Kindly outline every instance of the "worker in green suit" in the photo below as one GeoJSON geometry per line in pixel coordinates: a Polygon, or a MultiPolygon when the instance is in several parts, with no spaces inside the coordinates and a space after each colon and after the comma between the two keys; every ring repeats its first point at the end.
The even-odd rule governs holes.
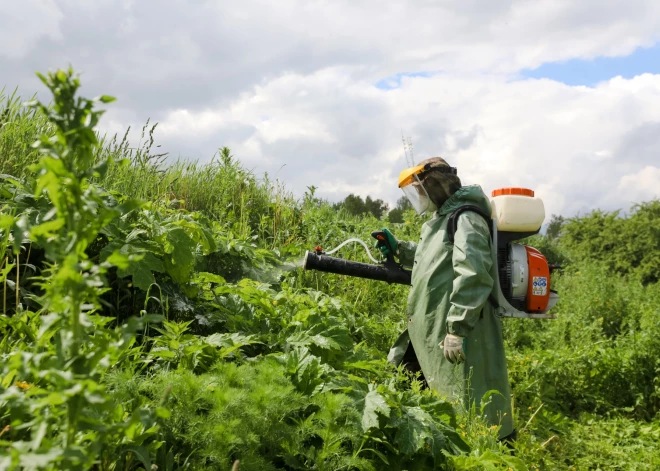
{"type": "MultiPolygon", "coordinates": [[[[418,214],[434,214],[423,226],[419,242],[399,242],[387,231],[391,249],[402,264],[413,269],[407,308],[408,329],[398,338],[387,359],[395,364],[408,363],[417,364],[428,386],[445,396],[451,401],[469,408],[474,402],[478,411],[484,395],[494,389],[500,393],[491,395],[485,413],[490,424],[500,426],[499,438],[508,441],[516,437],[513,426],[509,384],[500,318],[496,314],[493,292],[498,274],[489,225],[484,216],[491,214],[490,202],[479,186],[462,186],[456,170],[439,157],[433,157],[400,173],[399,184],[418,214]],[[449,217],[459,208],[468,205],[481,209],[481,215],[473,210],[460,212],[454,223],[453,244],[448,229],[449,217]]],[[[381,244],[380,250],[389,250],[381,244]]]]}

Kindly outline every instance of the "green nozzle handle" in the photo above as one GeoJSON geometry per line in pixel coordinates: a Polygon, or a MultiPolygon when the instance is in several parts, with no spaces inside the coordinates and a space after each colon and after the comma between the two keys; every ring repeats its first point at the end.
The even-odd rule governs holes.
{"type": "Polygon", "coordinates": [[[371,233],[371,236],[375,238],[377,242],[376,241],[375,247],[379,249],[382,254],[389,260],[392,260],[394,256],[397,252],[398,244],[396,240],[392,234],[388,229],[385,228],[380,231],[375,231],[371,233]]]}

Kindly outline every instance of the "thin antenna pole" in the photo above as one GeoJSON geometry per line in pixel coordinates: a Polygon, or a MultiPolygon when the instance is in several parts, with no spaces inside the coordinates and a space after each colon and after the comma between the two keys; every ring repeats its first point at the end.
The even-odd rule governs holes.
{"type": "Polygon", "coordinates": [[[413,166],[416,164],[414,163],[413,148],[412,141],[410,137],[408,137],[408,147],[410,154],[411,166],[413,166]]]}
{"type": "Polygon", "coordinates": [[[404,152],[408,166],[410,167],[414,166],[414,163],[411,154],[409,157],[408,150],[408,144],[407,144],[403,134],[403,131],[401,129],[401,135],[404,152]]]}

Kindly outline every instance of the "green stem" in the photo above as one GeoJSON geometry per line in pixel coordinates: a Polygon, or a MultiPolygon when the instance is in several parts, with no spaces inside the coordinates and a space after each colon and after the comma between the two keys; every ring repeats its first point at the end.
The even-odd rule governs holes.
{"type": "Polygon", "coordinates": [[[19,289],[20,283],[20,248],[19,246],[19,251],[16,255],[16,308],[16,312],[18,312],[20,303],[19,289]]]}
{"type": "MultiPolygon", "coordinates": [[[[6,315],[7,308],[6,303],[7,305],[7,278],[6,275],[4,280],[3,299],[3,315],[6,315]]],[[[4,266],[6,267],[8,264],[8,257],[6,257],[4,266]]]]}
{"type": "MultiPolygon", "coordinates": [[[[79,355],[82,344],[80,318],[80,311],[81,301],[76,293],[72,293],[72,302],[70,320],[70,325],[72,336],[72,340],[69,351],[67,353],[67,363],[71,362],[74,378],[82,374],[81,365],[75,357],[79,355]]],[[[78,429],[78,421],[81,399],[79,395],[75,395],[68,400],[67,407],[68,422],[67,439],[67,446],[73,445],[75,441],[75,435],[78,429]]]]}

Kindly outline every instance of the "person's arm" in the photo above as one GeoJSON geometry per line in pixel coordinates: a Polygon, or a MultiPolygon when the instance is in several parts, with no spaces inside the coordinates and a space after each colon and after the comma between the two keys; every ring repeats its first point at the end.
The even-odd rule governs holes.
{"type": "Polygon", "coordinates": [[[398,241],[398,251],[397,256],[399,261],[404,267],[411,268],[414,263],[414,259],[417,247],[416,243],[408,241],[398,241]]]}
{"type": "Polygon", "coordinates": [[[454,240],[454,246],[452,258],[454,275],[453,288],[450,298],[451,305],[447,318],[447,333],[466,338],[474,327],[480,316],[481,310],[488,299],[494,285],[494,281],[491,272],[493,262],[491,248],[490,233],[486,223],[479,215],[473,212],[465,212],[459,217],[454,240]]]}
{"type": "Polygon", "coordinates": [[[406,241],[398,241],[394,236],[387,228],[382,228],[382,235],[377,235],[379,236],[375,246],[380,250],[383,255],[387,256],[391,250],[393,256],[397,258],[402,265],[409,268],[413,266],[417,243],[406,241]],[[381,239],[382,236],[385,237],[381,239]]]}

